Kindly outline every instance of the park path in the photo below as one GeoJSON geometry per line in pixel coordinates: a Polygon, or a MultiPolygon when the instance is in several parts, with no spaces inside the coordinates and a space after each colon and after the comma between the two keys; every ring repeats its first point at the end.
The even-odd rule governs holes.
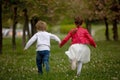
{"type": "Polygon", "coordinates": [[[100,30],[106,28],[104,27],[100,27],[92,29],[91,33],[93,37],[94,35],[95,37],[96,32],[100,30]]]}
{"type": "MultiPolygon", "coordinates": [[[[12,36],[12,29],[3,29],[3,33],[2,31],[3,34],[3,37],[12,36]]],[[[96,32],[100,30],[106,28],[104,27],[98,27],[93,29],[93,27],[91,33],[93,37],[94,35],[95,37],[96,32]]],[[[23,33],[22,34],[22,29],[17,29],[16,31],[16,35],[17,37],[21,37],[23,33]]],[[[55,26],[54,28],[54,32],[58,34],[61,32],[57,29],[60,29],[60,26],[55,26]]]]}

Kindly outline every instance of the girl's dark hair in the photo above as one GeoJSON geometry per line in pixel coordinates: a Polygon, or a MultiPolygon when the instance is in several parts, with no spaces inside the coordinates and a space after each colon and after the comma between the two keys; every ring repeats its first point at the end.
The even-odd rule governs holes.
{"type": "Polygon", "coordinates": [[[78,16],[74,18],[74,21],[76,25],[82,25],[83,21],[82,17],[78,16]]]}

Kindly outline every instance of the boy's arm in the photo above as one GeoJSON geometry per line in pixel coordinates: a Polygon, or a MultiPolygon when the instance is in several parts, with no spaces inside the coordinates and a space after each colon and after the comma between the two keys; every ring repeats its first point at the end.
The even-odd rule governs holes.
{"type": "Polygon", "coordinates": [[[52,34],[51,33],[50,38],[55,40],[56,41],[60,44],[61,42],[62,41],[58,38],[60,37],[55,36],[57,35],[52,34]]]}
{"type": "Polygon", "coordinates": [[[25,46],[24,50],[26,50],[36,41],[37,37],[35,34],[27,43],[25,46]]]}

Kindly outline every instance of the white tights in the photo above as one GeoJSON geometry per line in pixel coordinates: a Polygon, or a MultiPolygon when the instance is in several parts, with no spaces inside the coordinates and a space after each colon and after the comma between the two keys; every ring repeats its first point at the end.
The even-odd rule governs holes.
{"type": "Polygon", "coordinates": [[[77,75],[80,75],[82,67],[82,62],[79,61],[77,67],[77,75]]]}

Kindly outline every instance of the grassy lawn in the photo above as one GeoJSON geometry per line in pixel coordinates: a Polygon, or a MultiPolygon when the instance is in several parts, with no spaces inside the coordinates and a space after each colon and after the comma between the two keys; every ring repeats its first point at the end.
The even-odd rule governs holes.
{"type": "MultiPolygon", "coordinates": [[[[17,39],[17,47],[16,51],[12,52],[11,39],[9,38],[4,38],[3,41],[3,53],[4,54],[0,55],[0,80],[120,80],[120,40],[118,41],[106,41],[104,40],[105,38],[103,40],[99,40],[95,43],[97,43],[97,47],[96,49],[90,46],[91,52],[91,61],[88,63],[83,65],[82,71],[80,76],[78,77],[75,76],[77,70],[73,71],[70,69],[70,65],[67,57],[64,53],[67,49],[69,46],[69,44],[66,44],[64,47],[60,48],[59,48],[57,43],[55,41],[51,41],[51,46],[50,65],[50,71],[48,75],[45,71],[45,67],[44,69],[43,67],[44,73],[43,75],[39,75],[37,72],[37,69],[35,59],[36,55],[35,48],[35,44],[26,51],[24,53],[21,43],[22,42],[21,39],[17,39]]],[[[101,36],[103,35],[99,36],[100,34],[101,33],[97,32],[98,36],[96,34],[97,39],[100,39],[101,36]]],[[[103,34],[102,31],[101,34],[103,34]]],[[[61,35],[60,37],[62,38],[61,35]]]]}

